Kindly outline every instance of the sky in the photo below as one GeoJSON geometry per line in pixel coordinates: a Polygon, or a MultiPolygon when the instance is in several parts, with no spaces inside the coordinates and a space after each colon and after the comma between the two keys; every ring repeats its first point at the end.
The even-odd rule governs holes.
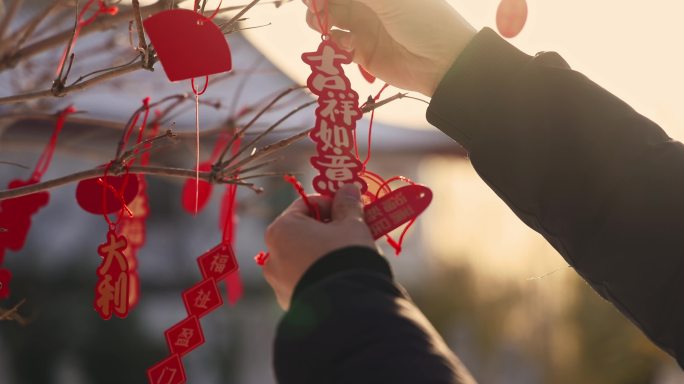
{"type": "MultiPolygon", "coordinates": [[[[638,111],[660,124],[675,138],[684,139],[684,110],[681,106],[684,74],[681,70],[684,66],[684,34],[678,26],[684,11],[684,2],[677,0],[634,1],[630,0],[576,0],[572,1],[548,0],[528,0],[529,14],[525,30],[510,42],[530,55],[540,51],[557,51],[576,69],[630,104],[638,111]]],[[[277,9],[271,6],[261,6],[250,12],[246,26],[271,25],[244,32],[280,69],[302,84],[308,74],[308,68],[298,59],[301,53],[315,48],[320,40],[318,35],[309,29],[304,20],[305,8],[299,0],[277,9]]],[[[498,0],[448,0],[477,30],[487,26],[494,27],[498,0]]],[[[389,123],[419,127],[427,127],[424,117],[425,104],[409,100],[400,102],[377,113],[376,118],[389,123]]],[[[348,71],[355,87],[362,96],[376,92],[380,84],[369,86],[360,78],[355,68],[350,67],[348,71]]]]}
{"type": "MultiPolygon", "coordinates": [[[[509,41],[529,55],[541,51],[558,51],[570,65],[628,103],[638,111],[658,123],[673,137],[680,140],[684,139],[684,109],[681,104],[684,81],[684,54],[683,50],[684,34],[678,26],[684,11],[684,2],[677,0],[636,1],[632,0],[527,0],[529,11],[528,21],[521,34],[509,41]]],[[[304,17],[306,8],[299,0],[295,0],[277,9],[268,3],[248,11],[245,27],[269,25],[245,31],[246,36],[284,72],[299,83],[304,83],[310,69],[300,61],[300,53],[314,50],[320,40],[318,35],[307,27],[304,17]]],[[[418,101],[404,100],[377,112],[376,119],[387,123],[419,128],[429,127],[424,117],[426,105],[418,101]]],[[[448,0],[476,29],[495,26],[495,15],[499,0],[448,0]]],[[[368,85],[364,82],[355,68],[349,67],[348,73],[354,86],[362,97],[376,93],[381,84],[368,85]]],[[[242,4],[247,1],[224,0],[222,6],[242,4]]],[[[208,9],[218,5],[218,0],[209,0],[208,9]]],[[[192,2],[184,1],[183,6],[191,6],[192,2]]]]}

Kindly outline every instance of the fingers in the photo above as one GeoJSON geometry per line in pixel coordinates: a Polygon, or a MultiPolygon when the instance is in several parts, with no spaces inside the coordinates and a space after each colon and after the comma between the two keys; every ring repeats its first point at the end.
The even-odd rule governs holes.
{"type": "Polygon", "coordinates": [[[318,9],[314,10],[311,8],[307,9],[306,20],[309,27],[322,34],[321,24],[327,24],[328,28],[336,27],[347,30],[353,29],[358,24],[358,20],[355,20],[352,16],[351,7],[346,7],[331,5],[328,11],[318,9]]]}
{"type": "Polygon", "coordinates": [[[331,212],[333,221],[349,219],[362,219],[363,215],[363,205],[361,199],[360,191],[358,187],[352,184],[345,184],[337,192],[332,203],[332,212],[331,212]]]}
{"type": "MultiPolygon", "coordinates": [[[[308,195],[307,198],[310,204],[317,205],[322,218],[329,218],[330,216],[332,200],[330,197],[318,195],[308,195]]],[[[283,212],[281,216],[292,214],[299,214],[307,216],[311,216],[310,212],[309,207],[304,200],[300,198],[295,201],[287,208],[283,212]]]]}
{"type": "Polygon", "coordinates": [[[353,33],[340,30],[330,30],[330,36],[333,42],[337,44],[341,48],[345,50],[350,52],[355,50],[353,35],[353,33]]]}

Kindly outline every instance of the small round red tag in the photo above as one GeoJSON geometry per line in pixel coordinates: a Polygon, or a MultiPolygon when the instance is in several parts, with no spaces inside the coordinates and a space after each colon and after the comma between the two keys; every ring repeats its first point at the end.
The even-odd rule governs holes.
{"type": "Polygon", "coordinates": [[[100,215],[114,213],[122,210],[122,203],[129,204],[137,195],[139,188],[137,174],[126,174],[128,175],[102,177],[84,180],[79,183],[76,190],[76,198],[79,205],[87,212],[100,215]],[[105,194],[104,200],[103,193],[105,194]]]}
{"type": "MultiPolygon", "coordinates": [[[[182,193],[182,206],[187,213],[195,214],[202,210],[208,202],[212,191],[212,186],[209,182],[202,180],[198,182],[194,179],[187,179],[184,185],[182,193]],[[194,203],[197,196],[197,204],[194,203]]],[[[205,172],[210,171],[212,166],[211,162],[199,164],[199,172],[205,172]]]]}
{"type": "Polygon", "coordinates": [[[502,0],[497,9],[496,22],[497,27],[502,36],[508,38],[512,38],[518,35],[523,28],[527,20],[528,10],[526,0],[502,0]]]}
{"type": "Polygon", "coordinates": [[[0,269],[0,299],[4,299],[10,296],[10,289],[9,289],[11,278],[12,280],[12,275],[10,271],[6,269],[0,269]]]}

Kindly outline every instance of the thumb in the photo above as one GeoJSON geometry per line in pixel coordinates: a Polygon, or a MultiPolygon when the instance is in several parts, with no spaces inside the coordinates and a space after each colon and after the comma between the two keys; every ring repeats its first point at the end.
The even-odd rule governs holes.
{"type": "Polygon", "coordinates": [[[333,221],[343,220],[349,218],[363,218],[363,205],[361,199],[361,194],[359,188],[353,184],[345,184],[338,190],[333,199],[331,216],[333,221]]]}

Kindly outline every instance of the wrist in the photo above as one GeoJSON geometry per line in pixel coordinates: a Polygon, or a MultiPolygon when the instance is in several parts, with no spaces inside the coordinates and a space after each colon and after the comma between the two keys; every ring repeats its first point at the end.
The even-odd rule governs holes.
{"type": "Polygon", "coordinates": [[[474,38],[477,33],[474,28],[464,21],[463,21],[454,35],[460,36],[452,42],[448,48],[444,50],[439,59],[433,66],[434,70],[426,84],[427,86],[425,90],[420,92],[431,98],[449,70],[458,59],[461,54],[474,38]]]}
{"type": "Polygon", "coordinates": [[[393,276],[388,263],[375,249],[363,246],[349,246],[332,251],[319,259],[310,266],[297,283],[293,291],[291,301],[295,300],[297,296],[310,287],[323,280],[338,273],[350,270],[356,270],[360,269],[378,273],[385,275],[390,278],[393,276]]]}

